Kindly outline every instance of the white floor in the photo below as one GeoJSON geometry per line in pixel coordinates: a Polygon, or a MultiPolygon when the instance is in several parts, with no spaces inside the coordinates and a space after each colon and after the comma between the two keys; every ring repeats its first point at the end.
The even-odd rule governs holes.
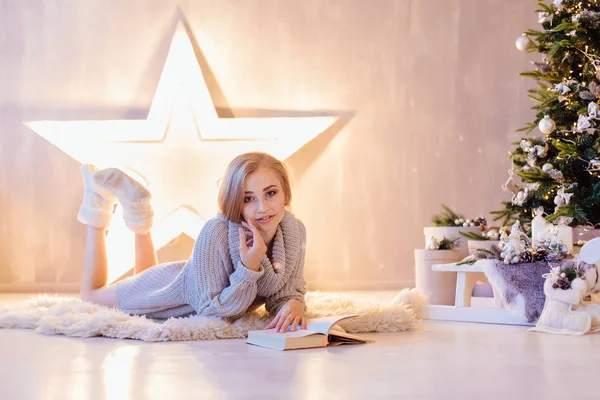
{"type": "MultiPolygon", "coordinates": [[[[526,332],[524,327],[460,323],[422,322],[415,331],[391,334],[367,334],[377,342],[365,345],[286,352],[280,352],[247,345],[243,340],[225,340],[151,344],[138,341],[99,338],[81,339],[41,335],[29,330],[0,330],[0,399],[79,399],[204,399],[217,398],[298,399],[377,399],[599,399],[595,384],[600,368],[600,335],[569,337],[526,332]]],[[[0,295],[0,306],[23,300],[23,295],[0,295]]]]}

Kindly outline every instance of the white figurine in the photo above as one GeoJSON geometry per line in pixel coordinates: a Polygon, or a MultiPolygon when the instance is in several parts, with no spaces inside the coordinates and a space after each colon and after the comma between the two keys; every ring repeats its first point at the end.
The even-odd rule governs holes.
{"type": "Polygon", "coordinates": [[[502,239],[501,246],[502,251],[501,255],[505,264],[517,263],[520,262],[520,255],[525,251],[528,246],[528,242],[529,240],[525,234],[520,228],[520,221],[517,220],[511,228],[511,233],[507,240],[505,233],[502,239]]]}
{"type": "Polygon", "coordinates": [[[546,229],[546,221],[544,217],[543,218],[544,209],[543,207],[539,207],[534,210],[535,217],[532,220],[531,224],[532,234],[532,240],[534,244],[544,238],[546,229]]]}

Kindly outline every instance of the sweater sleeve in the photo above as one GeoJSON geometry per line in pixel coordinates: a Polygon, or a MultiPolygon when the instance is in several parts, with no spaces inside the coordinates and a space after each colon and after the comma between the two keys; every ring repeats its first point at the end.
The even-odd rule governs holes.
{"type": "Polygon", "coordinates": [[[187,263],[186,284],[186,298],[199,315],[221,317],[233,317],[243,314],[254,301],[257,294],[257,281],[263,274],[265,270],[253,271],[246,268],[241,262],[235,267],[233,272],[229,274],[228,267],[230,260],[228,249],[228,229],[226,221],[213,219],[207,222],[201,231],[195,243],[193,251],[187,263]]]}
{"type": "Polygon", "coordinates": [[[306,230],[302,222],[298,220],[300,231],[300,248],[297,263],[293,266],[291,274],[284,286],[277,292],[265,300],[265,307],[270,315],[276,315],[284,304],[291,299],[295,299],[304,304],[304,296],[306,292],[306,283],[304,279],[304,271],[306,244],[306,230]]]}

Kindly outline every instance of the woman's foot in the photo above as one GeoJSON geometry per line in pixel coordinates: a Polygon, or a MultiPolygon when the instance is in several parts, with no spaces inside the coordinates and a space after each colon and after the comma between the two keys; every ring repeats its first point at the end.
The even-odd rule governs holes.
{"type": "Polygon", "coordinates": [[[98,228],[105,228],[109,226],[113,216],[114,208],[117,202],[116,197],[96,184],[94,180],[94,175],[98,170],[94,165],[88,164],[82,164],[81,169],[84,185],[84,194],[82,204],[80,207],[77,217],[81,223],[98,228]]]}
{"type": "Polygon", "coordinates": [[[143,234],[149,232],[153,224],[154,213],[150,201],[152,196],[150,192],[140,183],[122,171],[116,168],[107,168],[99,171],[95,173],[93,179],[95,184],[118,199],[123,208],[125,224],[134,232],[143,234]]]}

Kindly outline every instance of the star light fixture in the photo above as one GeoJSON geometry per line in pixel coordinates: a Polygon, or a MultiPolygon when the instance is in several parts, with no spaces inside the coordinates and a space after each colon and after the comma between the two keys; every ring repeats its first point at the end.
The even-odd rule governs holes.
{"type": "MultiPolygon", "coordinates": [[[[192,35],[180,22],[176,29],[146,120],[48,121],[27,121],[27,126],[80,163],[92,163],[100,168],[114,166],[143,179],[152,193],[156,222],[152,231],[155,248],[159,249],[182,233],[195,239],[206,220],[214,216],[217,210],[218,185],[227,165],[236,156],[247,151],[265,151],[282,160],[286,159],[333,124],[337,118],[333,116],[303,117],[223,118],[218,116],[192,44],[192,35]]],[[[121,218],[122,212],[119,206],[107,237],[107,248],[109,263],[109,283],[131,269],[134,263],[134,235],[128,231],[121,218]]]]}

